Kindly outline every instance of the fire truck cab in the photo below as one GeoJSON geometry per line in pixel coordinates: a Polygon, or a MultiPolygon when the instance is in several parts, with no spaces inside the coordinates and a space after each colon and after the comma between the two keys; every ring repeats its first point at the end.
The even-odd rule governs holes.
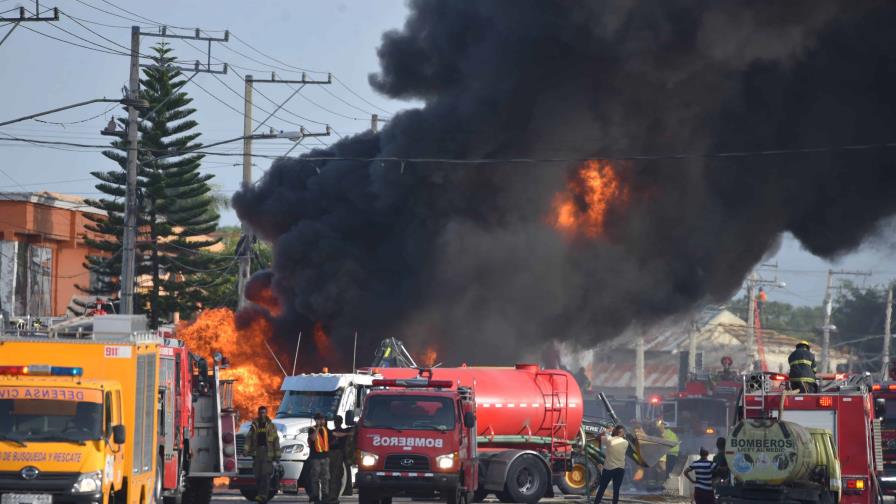
{"type": "Polygon", "coordinates": [[[373,381],[373,388],[368,395],[357,432],[359,503],[364,504],[390,504],[393,496],[428,497],[439,496],[449,504],[470,503],[478,484],[475,402],[472,389],[464,387],[453,388],[452,380],[432,380],[430,371],[429,377],[406,379],[378,379],[373,381]]]}
{"type": "Polygon", "coordinates": [[[896,381],[885,381],[872,384],[872,394],[874,398],[874,406],[875,416],[880,423],[883,464],[883,469],[880,480],[883,493],[887,495],[896,495],[896,381]]]}
{"type": "MultiPolygon", "coordinates": [[[[880,424],[875,418],[871,388],[861,375],[849,379],[840,375],[830,377],[821,383],[820,392],[813,394],[801,394],[786,389],[786,376],[779,380],[779,375],[766,373],[754,373],[745,384],[745,392],[742,397],[741,412],[745,420],[779,419],[811,429],[829,432],[834,442],[834,456],[839,459],[841,480],[829,482],[832,494],[840,493],[839,504],[869,504],[883,501],[878,476],[883,467],[880,424]]],[[[734,459],[728,461],[729,466],[739,468],[748,473],[750,464],[753,468],[777,462],[763,457],[755,460],[743,459],[728,449],[725,453],[734,459]]],[[[732,499],[730,494],[727,502],[759,502],[751,499],[732,499]]],[[[750,489],[745,485],[742,492],[749,493],[750,489]]],[[[758,501],[768,502],[767,497],[758,501]]]]}

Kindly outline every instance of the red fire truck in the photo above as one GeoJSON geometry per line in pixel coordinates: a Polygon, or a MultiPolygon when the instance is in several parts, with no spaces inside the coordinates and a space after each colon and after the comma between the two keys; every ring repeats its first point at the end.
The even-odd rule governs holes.
{"type": "MultiPolygon", "coordinates": [[[[738,424],[753,428],[769,429],[777,420],[786,425],[780,428],[781,442],[767,437],[753,441],[755,449],[751,455],[729,444],[726,453],[731,470],[740,475],[758,474],[756,482],[745,476],[736,484],[721,491],[725,503],[737,503],[781,501],[783,492],[804,490],[807,486],[821,484],[825,486],[824,498],[816,502],[838,502],[842,504],[868,504],[882,502],[882,496],[879,475],[883,467],[879,422],[875,419],[871,388],[863,377],[822,376],[821,393],[799,394],[785,389],[786,380],[777,380],[780,375],[769,373],[754,373],[746,383],[741,410],[745,421],[738,424]],[[812,436],[813,441],[803,441],[785,428],[788,422],[817,433],[829,433],[834,445],[831,458],[840,467],[829,467],[827,472],[809,468],[804,471],[794,470],[802,461],[801,453],[817,454],[823,452],[817,445],[819,437],[812,436]],[[838,482],[828,476],[839,472],[838,482]],[[762,479],[776,478],[774,484],[762,479]]],[[[736,426],[729,437],[729,442],[741,434],[736,426]]]]}
{"type": "Polygon", "coordinates": [[[450,503],[482,499],[495,492],[502,501],[533,503],[552,493],[552,486],[573,470],[576,452],[574,445],[582,424],[583,408],[581,392],[573,377],[565,371],[540,369],[537,365],[520,364],[513,368],[438,368],[418,373],[417,369],[387,368],[377,370],[382,377],[373,384],[385,388],[370,390],[357,434],[359,472],[357,477],[360,500],[363,504],[389,504],[394,495],[416,496],[438,494],[450,503]]]}
{"type": "Polygon", "coordinates": [[[210,369],[205,359],[190,352],[182,341],[173,338],[170,330],[161,330],[160,335],[165,336],[159,349],[159,449],[163,466],[162,494],[165,501],[172,504],[181,501],[191,504],[206,504],[210,501],[214,477],[235,475],[237,466],[235,449],[236,415],[232,399],[232,380],[222,380],[218,378],[219,367],[226,364],[226,359],[217,353],[214,366],[210,369]]]}
{"type": "Polygon", "coordinates": [[[875,415],[881,424],[881,439],[883,462],[883,470],[880,477],[881,487],[884,493],[888,495],[896,495],[896,381],[886,381],[872,384],[872,392],[874,399],[875,415]]]}

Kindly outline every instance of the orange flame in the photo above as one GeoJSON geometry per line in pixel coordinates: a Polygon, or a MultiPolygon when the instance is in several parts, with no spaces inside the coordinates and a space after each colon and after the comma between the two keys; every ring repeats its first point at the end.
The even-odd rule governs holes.
{"type": "Polygon", "coordinates": [[[230,360],[230,367],[221,371],[221,378],[236,380],[234,387],[234,399],[235,405],[242,419],[254,418],[257,406],[265,405],[272,410],[277,409],[281,396],[279,390],[282,379],[282,373],[267,352],[265,345],[273,332],[268,320],[262,317],[255,318],[247,327],[238,330],[236,326],[235,315],[230,309],[218,308],[201,312],[195,321],[179,324],[176,334],[178,338],[184,340],[191,352],[210,358],[215,351],[219,351],[230,360]]]}
{"type": "Polygon", "coordinates": [[[424,367],[431,367],[435,365],[438,357],[438,353],[434,346],[428,346],[423,352],[419,359],[420,363],[424,367]]]}
{"type": "Polygon", "coordinates": [[[622,186],[613,168],[609,163],[589,159],[568,183],[568,191],[557,195],[554,200],[553,227],[568,234],[581,234],[591,239],[600,236],[605,232],[606,215],[611,203],[616,199],[626,200],[628,196],[627,190],[622,186]]]}

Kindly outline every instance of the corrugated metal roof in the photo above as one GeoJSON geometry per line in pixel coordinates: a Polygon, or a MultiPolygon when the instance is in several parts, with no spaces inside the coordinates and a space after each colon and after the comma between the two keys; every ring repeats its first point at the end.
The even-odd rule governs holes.
{"type": "MultiPolygon", "coordinates": [[[[635,362],[630,362],[595,363],[592,369],[592,376],[591,380],[596,389],[605,388],[621,388],[632,387],[635,383],[635,362]]],[[[651,362],[645,363],[645,388],[678,388],[678,364],[651,362]]]]}

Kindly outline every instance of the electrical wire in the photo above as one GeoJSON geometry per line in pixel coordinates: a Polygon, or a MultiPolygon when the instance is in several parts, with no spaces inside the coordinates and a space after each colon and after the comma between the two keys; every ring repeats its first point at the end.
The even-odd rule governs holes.
{"type": "Polygon", "coordinates": [[[364,98],[353,90],[335,75],[333,75],[333,79],[341,85],[347,90],[361,100],[371,106],[381,111],[394,116],[394,113],[390,112],[385,109],[374,104],[364,98]]]}
{"type": "Polygon", "coordinates": [[[75,121],[61,122],[47,121],[35,118],[31,119],[37,122],[47,124],[63,126],[83,123],[104,116],[113,110],[121,104],[116,103],[111,106],[102,112],[93,116],[83,119],[75,121]]]}
{"type": "Polygon", "coordinates": [[[131,56],[123,52],[99,49],[95,47],[86,46],[78,43],[63,39],[41,32],[37,30],[21,24],[21,27],[27,30],[51,39],[71,45],[82,48],[98,52],[119,56],[131,56]]]}
{"type": "Polygon", "coordinates": [[[310,73],[323,74],[328,74],[329,72],[300,67],[289,64],[277,59],[261,51],[251,45],[232,32],[230,32],[230,36],[250,49],[274,62],[298,71],[302,71],[310,73]]]}

